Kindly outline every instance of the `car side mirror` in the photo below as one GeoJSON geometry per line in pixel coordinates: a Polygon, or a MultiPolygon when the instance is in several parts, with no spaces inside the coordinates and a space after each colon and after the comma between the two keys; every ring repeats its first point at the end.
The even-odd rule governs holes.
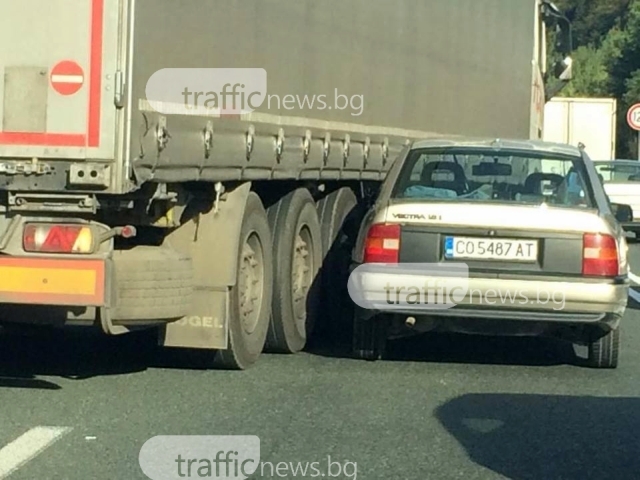
{"type": "Polygon", "coordinates": [[[623,223],[627,223],[633,221],[633,212],[631,206],[623,204],[612,203],[613,212],[618,222],[623,223]]]}

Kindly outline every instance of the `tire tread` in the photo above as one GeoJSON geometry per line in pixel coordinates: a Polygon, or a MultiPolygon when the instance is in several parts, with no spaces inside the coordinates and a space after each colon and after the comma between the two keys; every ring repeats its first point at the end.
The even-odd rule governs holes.
{"type": "Polygon", "coordinates": [[[609,368],[607,369],[617,368],[618,364],[620,345],[620,329],[619,327],[612,330],[603,336],[588,345],[588,365],[594,368],[609,368]]]}

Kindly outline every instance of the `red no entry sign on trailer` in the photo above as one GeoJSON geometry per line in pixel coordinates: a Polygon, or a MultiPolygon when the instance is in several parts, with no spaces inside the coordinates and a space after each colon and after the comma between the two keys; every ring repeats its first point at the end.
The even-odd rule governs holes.
{"type": "Polygon", "coordinates": [[[81,66],[77,62],[66,60],[60,62],[53,67],[50,78],[51,84],[55,91],[62,95],[70,95],[74,94],[80,90],[84,83],[84,72],[81,66]]]}

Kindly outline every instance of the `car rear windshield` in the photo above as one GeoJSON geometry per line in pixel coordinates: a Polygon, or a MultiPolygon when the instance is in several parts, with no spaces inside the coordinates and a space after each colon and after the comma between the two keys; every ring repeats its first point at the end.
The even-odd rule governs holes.
{"type": "Polygon", "coordinates": [[[640,161],[637,165],[625,163],[624,164],[620,163],[619,164],[614,161],[609,161],[607,162],[601,162],[595,163],[596,169],[601,179],[606,183],[625,183],[640,182],[640,161]]]}
{"type": "Polygon", "coordinates": [[[514,153],[490,151],[449,150],[440,152],[415,150],[409,154],[394,188],[392,198],[452,202],[465,201],[498,203],[543,204],[582,208],[590,208],[594,205],[592,192],[584,164],[580,157],[557,156],[541,156],[536,152],[514,153]]]}

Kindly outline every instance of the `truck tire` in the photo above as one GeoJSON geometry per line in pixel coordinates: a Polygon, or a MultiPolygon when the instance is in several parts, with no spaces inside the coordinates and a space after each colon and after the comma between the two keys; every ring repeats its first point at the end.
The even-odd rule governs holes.
{"type": "Polygon", "coordinates": [[[340,241],[339,235],[343,233],[345,220],[358,204],[356,196],[351,189],[345,187],[331,193],[318,202],[317,208],[321,226],[321,231],[323,246],[323,256],[325,257],[330,254],[336,240],[340,241]]]}
{"type": "Polygon", "coordinates": [[[127,250],[117,250],[113,252],[114,270],[116,290],[115,307],[112,314],[112,319],[118,321],[140,322],[160,320],[177,319],[188,314],[192,297],[194,277],[192,262],[189,256],[166,247],[150,246],[136,246],[127,250]]]}
{"type": "Polygon", "coordinates": [[[610,369],[617,368],[618,364],[620,341],[620,328],[616,327],[605,335],[594,341],[588,344],[588,357],[587,362],[589,367],[596,368],[606,368],[610,369]]]}
{"type": "Polygon", "coordinates": [[[274,284],[271,321],[266,343],[268,351],[276,353],[295,353],[302,350],[313,331],[318,313],[320,299],[320,267],[322,260],[322,244],[320,226],[314,200],[307,189],[298,189],[291,192],[267,210],[273,239],[274,284]]]}
{"type": "Polygon", "coordinates": [[[341,188],[322,199],[317,206],[321,227],[323,251],[322,276],[322,304],[325,315],[317,327],[317,337],[321,336],[334,339],[350,330],[349,326],[353,314],[347,289],[351,251],[354,234],[349,224],[358,204],[356,196],[350,188],[341,188]]]}
{"type": "Polygon", "coordinates": [[[253,191],[248,197],[241,229],[238,255],[237,282],[230,292],[228,349],[216,351],[214,362],[215,366],[234,370],[244,370],[255,364],[263,350],[269,326],[273,281],[271,235],[265,210],[259,197],[253,191]]]}

